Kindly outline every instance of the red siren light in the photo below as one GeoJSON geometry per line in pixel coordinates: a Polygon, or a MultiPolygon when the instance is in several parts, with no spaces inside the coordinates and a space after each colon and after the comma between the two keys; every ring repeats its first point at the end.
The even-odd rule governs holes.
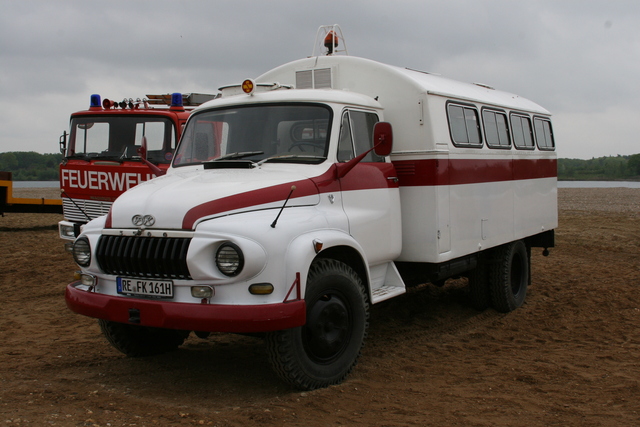
{"type": "Polygon", "coordinates": [[[325,37],[324,41],[324,45],[328,50],[328,55],[332,54],[334,52],[334,48],[338,46],[338,42],[339,38],[338,37],[333,30],[329,31],[325,37]]]}

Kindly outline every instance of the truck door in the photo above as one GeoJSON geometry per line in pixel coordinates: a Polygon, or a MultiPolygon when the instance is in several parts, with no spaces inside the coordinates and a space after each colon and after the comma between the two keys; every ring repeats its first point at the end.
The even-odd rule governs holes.
{"type": "MultiPolygon", "coordinates": [[[[401,250],[401,223],[399,189],[396,171],[392,163],[377,155],[372,151],[344,177],[340,179],[343,208],[348,219],[350,234],[358,241],[366,255],[370,266],[396,258],[401,250]]],[[[378,119],[377,113],[350,109],[343,111],[338,150],[338,162],[345,162],[372,147],[373,128],[378,119]]]]}

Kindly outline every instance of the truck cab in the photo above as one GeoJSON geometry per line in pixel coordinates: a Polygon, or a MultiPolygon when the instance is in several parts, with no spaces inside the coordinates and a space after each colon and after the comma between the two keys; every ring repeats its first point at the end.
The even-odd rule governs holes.
{"type": "Polygon", "coordinates": [[[190,112],[196,106],[215,97],[214,95],[192,93],[188,94],[174,93],[163,95],[148,95],[143,99],[125,99],[120,102],[102,98],[97,94],[91,95],[89,109],[72,113],[70,120],[70,133],[64,132],[60,139],[60,151],[65,155],[59,171],[64,220],[59,223],[60,238],[70,242],[79,235],[81,226],[92,219],[107,213],[113,201],[126,190],[165,171],[169,166],[175,149],[190,112]],[[144,140],[147,147],[146,164],[142,159],[140,152],[144,140]]]}

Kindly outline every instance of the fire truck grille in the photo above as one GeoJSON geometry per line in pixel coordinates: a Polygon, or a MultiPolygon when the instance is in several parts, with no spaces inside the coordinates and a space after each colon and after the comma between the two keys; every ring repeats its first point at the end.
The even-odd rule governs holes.
{"type": "Polygon", "coordinates": [[[76,221],[85,223],[94,218],[107,214],[113,202],[77,199],[63,198],[63,211],[65,220],[76,221]]]}
{"type": "Polygon", "coordinates": [[[96,257],[101,270],[108,274],[126,276],[150,278],[191,279],[186,260],[189,246],[191,239],[187,238],[146,237],[128,236],[114,236],[102,235],[99,240],[96,252],[96,257]]]}

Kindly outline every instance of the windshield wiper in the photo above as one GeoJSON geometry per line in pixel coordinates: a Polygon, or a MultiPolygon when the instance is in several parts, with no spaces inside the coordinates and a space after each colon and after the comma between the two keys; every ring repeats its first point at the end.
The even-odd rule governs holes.
{"type": "Polygon", "coordinates": [[[119,155],[106,155],[99,153],[79,153],[71,155],[65,157],[68,159],[80,159],[90,161],[88,160],[104,159],[115,160],[119,159],[119,155]]]}
{"type": "Polygon", "coordinates": [[[119,155],[110,154],[96,153],[81,153],[70,156],[67,156],[67,159],[79,159],[87,161],[102,160],[118,161],[121,162],[122,160],[119,155]]]}
{"type": "Polygon", "coordinates": [[[245,152],[236,152],[227,154],[217,158],[212,161],[217,161],[233,159],[238,159],[251,156],[254,155],[264,154],[264,151],[249,151],[245,152]]]}
{"type": "Polygon", "coordinates": [[[86,154],[82,153],[83,154],[76,154],[65,156],[67,160],[68,159],[83,159],[83,160],[87,158],[86,154]]]}
{"type": "Polygon", "coordinates": [[[323,161],[327,158],[323,156],[306,155],[294,154],[287,154],[285,155],[277,155],[265,158],[257,163],[258,167],[259,166],[266,162],[272,161],[279,162],[298,161],[302,161],[306,163],[320,163],[320,161],[323,161]]]}

